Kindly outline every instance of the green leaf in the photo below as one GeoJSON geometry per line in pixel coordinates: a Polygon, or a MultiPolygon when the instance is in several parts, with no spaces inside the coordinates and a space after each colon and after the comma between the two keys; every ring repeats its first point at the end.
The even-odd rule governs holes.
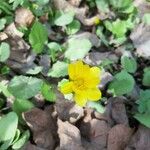
{"type": "Polygon", "coordinates": [[[12,10],[12,6],[7,3],[6,1],[1,0],[0,3],[0,11],[1,11],[6,14],[9,15],[13,15],[12,10]]]}
{"type": "Polygon", "coordinates": [[[109,0],[110,4],[114,7],[113,8],[117,9],[121,9],[129,7],[129,6],[133,5],[133,1],[131,0],[109,0]]]}
{"type": "Polygon", "coordinates": [[[4,29],[6,23],[6,19],[5,18],[1,18],[3,19],[0,19],[0,30],[4,29]]]}
{"type": "Polygon", "coordinates": [[[138,111],[135,115],[134,118],[135,118],[141,123],[150,128],[150,116],[149,118],[150,114],[150,90],[141,90],[140,92],[140,96],[137,102],[136,102],[138,105],[138,111]]]}
{"type": "Polygon", "coordinates": [[[149,128],[150,128],[150,113],[146,113],[142,114],[137,113],[134,117],[135,118],[142,124],[149,128]]]}
{"type": "Polygon", "coordinates": [[[138,104],[138,112],[141,113],[146,113],[148,110],[150,113],[150,90],[141,90],[140,92],[140,96],[136,103],[138,104]]]}
{"type": "Polygon", "coordinates": [[[117,38],[123,37],[127,31],[127,26],[126,21],[123,21],[119,19],[117,19],[117,20],[111,23],[112,22],[106,21],[105,24],[106,28],[112,32],[117,38]]]}
{"type": "Polygon", "coordinates": [[[144,69],[144,73],[142,82],[144,86],[150,86],[150,67],[144,69]]]}
{"type": "Polygon", "coordinates": [[[113,93],[114,93],[114,95],[120,96],[124,94],[126,94],[132,91],[134,87],[135,82],[133,77],[125,71],[124,70],[119,73],[115,75],[115,79],[110,83],[109,87],[109,91],[113,93]]]}
{"type": "Polygon", "coordinates": [[[107,0],[95,0],[96,4],[97,7],[100,12],[105,12],[103,13],[109,12],[109,4],[107,0]]]}
{"type": "Polygon", "coordinates": [[[58,43],[54,42],[51,42],[47,44],[48,48],[49,48],[50,56],[51,57],[53,62],[56,60],[57,53],[58,51],[62,51],[62,49],[60,45],[58,43]]]}
{"type": "Polygon", "coordinates": [[[1,118],[0,121],[0,142],[4,142],[4,144],[0,146],[0,148],[1,150],[4,149],[5,146],[5,149],[7,149],[13,140],[15,136],[17,128],[18,122],[18,118],[16,114],[17,113],[11,112],[1,118]]]}
{"type": "Polygon", "coordinates": [[[147,14],[144,14],[143,18],[143,22],[148,25],[150,25],[150,13],[145,13],[147,14]]]}
{"type": "Polygon", "coordinates": [[[9,3],[13,3],[13,10],[15,10],[18,6],[23,4],[25,0],[9,0],[9,3]]]}
{"type": "Polygon", "coordinates": [[[41,92],[43,96],[46,100],[51,102],[55,102],[56,98],[56,97],[55,93],[51,85],[49,85],[45,83],[44,83],[42,87],[41,92]]]}
{"type": "Polygon", "coordinates": [[[33,67],[35,68],[29,69],[26,73],[28,74],[35,75],[41,72],[43,68],[44,67],[38,66],[33,67]]]}
{"type": "Polygon", "coordinates": [[[19,121],[21,121],[21,123],[24,123],[24,120],[22,118],[22,113],[31,109],[35,107],[32,102],[31,102],[28,100],[16,99],[13,104],[12,108],[14,112],[16,112],[19,117],[19,121]]]}
{"type": "Polygon", "coordinates": [[[2,42],[0,46],[0,62],[4,62],[5,61],[9,58],[10,54],[10,48],[9,44],[5,43],[7,42],[2,42]]]}
{"type": "Polygon", "coordinates": [[[20,76],[15,76],[10,82],[8,86],[8,89],[10,93],[14,96],[19,99],[28,99],[36,95],[41,89],[42,84],[42,80],[41,80],[37,78],[32,77],[20,76]]]}
{"type": "Polygon", "coordinates": [[[22,146],[23,148],[23,146],[28,140],[30,136],[30,134],[29,130],[26,130],[22,135],[18,141],[14,143],[12,147],[13,149],[17,149],[17,150],[21,148],[22,146]]]}
{"type": "Polygon", "coordinates": [[[0,94],[1,92],[7,97],[8,97],[12,96],[8,90],[7,87],[8,86],[6,82],[5,81],[1,81],[0,84],[0,94]]]}
{"type": "Polygon", "coordinates": [[[106,34],[105,36],[103,29],[104,31],[104,27],[100,26],[99,26],[96,31],[97,36],[100,37],[101,41],[108,47],[109,46],[109,42],[106,37],[106,34]]]}
{"type": "Polygon", "coordinates": [[[55,17],[54,20],[54,24],[58,26],[64,26],[70,24],[73,20],[75,13],[72,11],[64,12],[60,11],[56,11],[55,17]]]}
{"type": "Polygon", "coordinates": [[[17,141],[18,141],[19,138],[21,133],[19,129],[17,129],[16,132],[14,139],[12,143],[12,145],[17,141]]]}
{"type": "Polygon", "coordinates": [[[90,50],[92,46],[91,42],[87,39],[77,39],[73,38],[68,41],[68,45],[67,49],[65,53],[65,57],[73,61],[79,59],[83,59],[85,56],[90,50]]]}
{"type": "Polygon", "coordinates": [[[77,20],[73,20],[72,23],[71,23],[67,26],[66,31],[68,35],[74,34],[80,30],[81,25],[79,21],[77,20]]]}
{"type": "Polygon", "coordinates": [[[36,2],[39,6],[48,4],[49,0],[36,0],[36,2]]]}
{"type": "Polygon", "coordinates": [[[135,73],[137,69],[137,63],[135,59],[127,56],[122,56],[121,59],[121,64],[124,69],[128,72],[131,73],[135,73]]]}
{"type": "Polygon", "coordinates": [[[57,43],[55,42],[51,42],[47,44],[48,48],[51,50],[52,50],[56,52],[61,51],[61,46],[57,43]]]}
{"type": "Polygon", "coordinates": [[[48,76],[55,77],[63,77],[67,75],[68,73],[67,69],[68,71],[68,63],[63,62],[59,61],[57,61],[54,65],[53,63],[52,70],[51,68],[48,74],[48,76]]]}
{"type": "Polygon", "coordinates": [[[44,45],[48,39],[48,33],[46,27],[41,24],[40,22],[36,21],[33,25],[31,29],[31,31],[29,37],[29,41],[32,47],[34,52],[38,54],[42,52],[44,47],[44,45]]]}
{"type": "Polygon", "coordinates": [[[97,102],[89,101],[87,104],[87,106],[94,109],[98,112],[100,113],[104,113],[105,109],[100,103],[101,102],[97,102]]]}

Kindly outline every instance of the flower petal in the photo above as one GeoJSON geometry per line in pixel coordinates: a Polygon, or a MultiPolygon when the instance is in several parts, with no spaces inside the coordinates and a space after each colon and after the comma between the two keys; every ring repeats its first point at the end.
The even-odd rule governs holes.
{"type": "Polygon", "coordinates": [[[89,89],[87,90],[87,94],[88,100],[93,101],[99,101],[97,100],[101,99],[102,93],[101,95],[101,91],[97,88],[93,88],[95,89],[89,89]]]}
{"type": "Polygon", "coordinates": [[[81,71],[83,67],[84,66],[82,61],[80,60],[76,61],[75,63],[69,64],[68,69],[68,73],[71,80],[73,80],[77,78],[79,77],[77,76],[79,76],[81,71]]]}
{"type": "Polygon", "coordinates": [[[94,76],[99,78],[100,76],[100,71],[101,73],[100,68],[96,67],[92,67],[91,69],[90,67],[90,70],[93,76],[94,76]]]}
{"type": "Polygon", "coordinates": [[[86,87],[91,88],[96,88],[97,86],[100,82],[100,69],[97,67],[92,67],[91,69],[90,67],[90,72],[86,78],[86,82],[85,83],[86,87]]]}
{"type": "Polygon", "coordinates": [[[75,94],[75,98],[74,96],[76,104],[82,107],[86,105],[87,99],[86,93],[83,92],[79,94],[75,94]]]}
{"type": "Polygon", "coordinates": [[[65,82],[60,88],[61,93],[66,94],[72,93],[72,90],[73,82],[65,82]]]}

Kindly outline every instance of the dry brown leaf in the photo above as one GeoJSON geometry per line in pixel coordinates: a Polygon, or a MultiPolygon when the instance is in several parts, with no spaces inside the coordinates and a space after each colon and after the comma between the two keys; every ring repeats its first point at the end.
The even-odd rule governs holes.
{"type": "Polygon", "coordinates": [[[106,148],[107,138],[108,133],[110,129],[110,127],[104,119],[105,118],[101,116],[101,119],[103,120],[95,119],[94,112],[92,109],[87,108],[85,112],[85,116],[83,120],[80,122],[79,127],[83,140],[83,144],[86,149],[91,150],[97,150],[101,149],[102,150],[106,148]]]}
{"type": "Polygon", "coordinates": [[[59,119],[58,118],[58,123],[57,121],[58,127],[58,133],[60,140],[60,148],[58,149],[63,150],[84,150],[84,148],[82,146],[81,141],[81,137],[79,129],[68,122],[69,121],[64,122],[59,119]]]}
{"type": "Polygon", "coordinates": [[[4,32],[10,36],[14,37],[18,36],[19,37],[23,37],[23,33],[18,30],[17,29],[14,23],[14,22],[10,24],[5,28],[4,32]]]}
{"type": "Polygon", "coordinates": [[[106,148],[107,143],[107,139],[108,133],[110,129],[110,126],[106,123],[107,122],[103,120],[93,119],[92,120],[90,123],[91,127],[90,134],[90,142],[98,148],[98,146],[100,150],[101,149],[106,148]]]}
{"type": "Polygon", "coordinates": [[[8,37],[6,33],[4,32],[0,32],[0,41],[6,40],[8,37]]]}
{"type": "Polygon", "coordinates": [[[136,52],[138,56],[143,57],[146,59],[149,59],[150,61],[150,47],[149,49],[150,45],[150,26],[145,25],[141,23],[141,24],[138,25],[133,31],[130,36],[131,40],[132,40],[134,45],[136,49],[136,52]]]}
{"type": "Polygon", "coordinates": [[[85,57],[84,61],[86,61],[84,62],[90,65],[100,65],[104,60],[108,59],[114,62],[114,63],[117,62],[118,62],[118,58],[114,53],[110,52],[91,52],[85,57]]]}
{"type": "Polygon", "coordinates": [[[122,124],[119,124],[115,126],[109,131],[108,139],[107,150],[124,150],[130,139],[132,135],[133,131],[131,128],[127,127],[126,126],[122,124]]]}
{"type": "MultiPolygon", "coordinates": [[[[35,143],[39,146],[43,148],[48,148],[49,150],[53,150],[53,149],[55,145],[56,139],[54,139],[53,133],[54,127],[53,129],[54,125],[53,125],[54,123],[50,113],[48,116],[47,112],[44,111],[37,108],[34,108],[31,110],[23,113],[23,117],[27,124],[30,128],[33,134],[33,139],[35,143]]],[[[56,127],[56,124],[55,125],[56,127]]]]}
{"type": "Polygon", "coordinates": [[[78,120],[84,116],[83,108],[79,106],[75,105],[75,103],[71,101],[70,101],[60,100],[62,101],[58,101],[56,104],[56,111],[58,115],[58,118],[64,121],[68,121],[72,123],[76,123],[78,120]]]}
{"type": "Polygon", "coordinates": [[[137,131],[133,136],[129,144],[126,148],[125,150],[134,150],[132,149],[139,150],[149,150],[150,148],[150,129],[144,126],[140,125],[137,131]]]}
{"type": "Polygon", "coordinates": [[[83,0],[68,0],[69,3],[74,6],[78,7],[83,0]]]}
{"type": "Polygon", "coordinates": [[[77,34],[71,37],[71,38],[80,39],[85,39],[85,38],[90,40],[90,41],[92,45],[92,46],[99,47],[101,42],[100,41],[100,40],[96,35],[89,32],[83,32],[78,34],[77,34]]]}
{"type": "Polygon", "coordinates": [[[15,21],[17,24],[18,25],[23,27],[27,27],[31,25],[34,19],[34,15],[33,14],[29,9],[23,8],[18,8],[15,13],[15,21]]]}
{"type": "Polygon", "coordinates": [[[37,146],[32,144],[29,142],[27,144],[26,143],[22,149],[23,150],[48,150],[43,148],[37,147],[37,146]]]}
{"type": "Polygon", "coordinates": [[[129,124],[128,118],[126,112],[125,106],[123,101],[125,100],[121,97],[113,97],[115,98],[111,98],[107,101],[109,101],[108,105],[107,105],[105,114],[107,118],[107,120],[111,126],[115,125],[116,124],[123,124],[128,126],[129,124]]]}
{"type": "Polygon", "coordinates": [[[149,13],[150,13],[150,3],[148,1],[144,0],[134,0],[134,4],[136,7],[138,11],[140,18],[142,18],[144,14],[149,13]]]}

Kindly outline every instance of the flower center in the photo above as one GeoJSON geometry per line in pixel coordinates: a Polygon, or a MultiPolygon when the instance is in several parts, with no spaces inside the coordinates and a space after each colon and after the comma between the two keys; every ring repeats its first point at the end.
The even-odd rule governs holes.
{"type": "Polygon", "coordinates": [[[85,88],[84,81],[83,79],[78,79],[74,81],[74,84],[77,89],[82,90],[85,88]]]}

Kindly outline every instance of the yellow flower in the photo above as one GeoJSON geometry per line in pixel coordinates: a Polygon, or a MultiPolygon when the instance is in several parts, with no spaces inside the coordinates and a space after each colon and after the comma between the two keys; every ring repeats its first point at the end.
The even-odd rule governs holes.
{"type": "Polygon", "coordinates": [[[72,93],[74,94],[74,98],[76,103],[81,106],[85,106],[87,101],[89,100],[92,101],[98,101],[101,97],[101,92],[97,87],[100,82],[100,69],[97,67],[91,67],[88,65],[83,64],[83,62],[79,60],[79,61],[74,62],[76,63],[69,64],[68,71],[70,81],[66,82],[61,86],[60,90],[63,94],[67,94],[72,93]]]}
{"type": "Polygon", "coordinates": [[[99,23],[101,22],[100,19],[97,17],[95,17],[94,20],[95,25],[101,24],[99,23]]]}

